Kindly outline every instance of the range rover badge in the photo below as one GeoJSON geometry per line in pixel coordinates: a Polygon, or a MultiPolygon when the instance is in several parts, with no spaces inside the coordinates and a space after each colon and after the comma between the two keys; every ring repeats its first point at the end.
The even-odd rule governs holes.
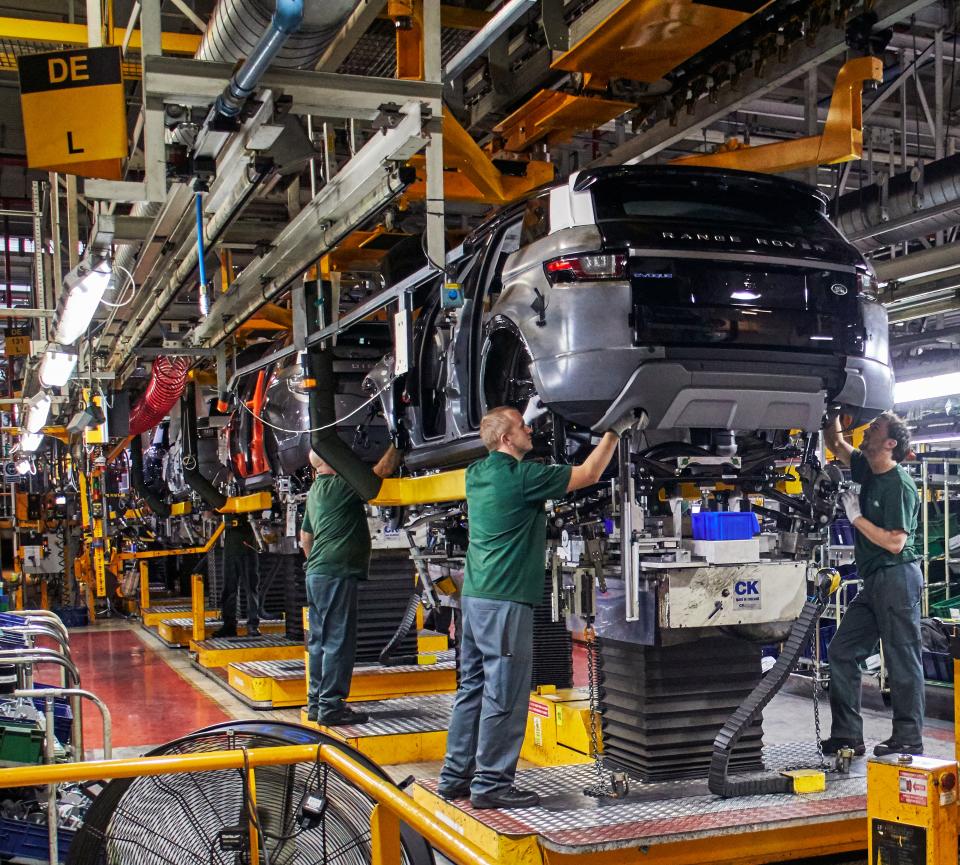
{"type": "Polygon", "coordinates": [[[847,295],[848,291],[847,287],[839,283],[835,283],[831,285],[830,289],[834,294],[838,296],[842,296],[847,295]]]}

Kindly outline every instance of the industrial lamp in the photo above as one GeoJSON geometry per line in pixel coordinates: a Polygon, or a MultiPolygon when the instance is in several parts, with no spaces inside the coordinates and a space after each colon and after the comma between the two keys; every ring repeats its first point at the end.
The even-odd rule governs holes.
{"type": "Polygon", "coordinates": [[[46,424],[52,404],[52,396],[45,391],[41,390],[28,400],[24,407],[26,417],[23,426],[28,433],[38,434],[46,424]]]}
{"type": "Polygon", "coordinates": [[[38,373],[41,384],[45,387],[62,387],[66,385],[76,366],[78,357],[76,352],[69,350],[64,350],[58,345],[51,343],[46,348],[41,357],[38,373]]]}
{"type": "Polygon", "coordinates": [[[43,441],[44,437],[44,433],[36,433],[22,432],[20,439],[20,449],[24,452],[32,453],[37,451],[43,441]]]}
{"type": "Polygon", "coordinates": [[[894,401],[897,406],[906,403],[955,395],[960,395],[960,371],[948,373],[904,381],[896,381],[894,391],[894,401]]]}
{"type": "Polygon", "coordinates": [[[87,257],[65,276],[63,281],[65,293],[58,308],[54,328],[53,341],[62,346],[72,345],[87,330],[99,304],[112,278],[112,268],[109,260],[102,257],[87,257]]]}
{"type": "Polygon", "coordinates": [[[16,472],[20,475],[25,475],[31,472],[31,462],[29,458],[25,456],[19,457],[14,464],[16,472]]]}

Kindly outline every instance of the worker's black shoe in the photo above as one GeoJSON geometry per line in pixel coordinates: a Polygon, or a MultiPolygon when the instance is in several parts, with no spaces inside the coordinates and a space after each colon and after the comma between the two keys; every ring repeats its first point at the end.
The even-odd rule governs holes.
{"type": "Polygon", "coordinates": [[[855,756],[861,756],[865,754],[866,747],[862,741],[856,742],[850,739],[832,736],[821,741],[822,750],[824,755],[835,755],[839,749],[848,747],[853,749],[855,756]]]}
{"type": "Polygon", "coordinates": [[[923,743],[912,743],[896,742],[891,738],[876,745],[874,749],[874,756],[881,757],[893,754],[904,754],[919,755],[923,754],[923,743]]]}
{"type": "Polygon", "coordinates": [[[366,723],[369,719],[369,714],[353,710],[345,706],[343,706],[333,712],[319,715],[317,721],[320,725],[333,726],[361,724],[366,723]]]}
{"type": "Polygon", "coordinates": [[[504,809],[537,807],[540,803],[540,798],[534,791],[522,790],[512,786],[505,790],[487,794],[471,794],[471,803],[474,808],[481,809],[504,809]]]}
{"type": "Polygon", "coordinates": [[[447,800],[466,798],[470,796],[470,786],[469,782],[464,782],[448,786],[438,785],[437,791],[438,795],[447,800]]]}
{"type": "Polygon", "coordinates": [[[237,632],[235,628],[221,627],[211,635],[213,639],[224,638],[232,638],[237,636],[237,632]]]}
{"type": "Polygon", "coordinates": [[[258,627],[247,627],[247,637],[261,637],[262,634],[258,627]]]}
{"type": "Polygon", "coordinates": [[[318,713],[317,709],[313,708],[309,708],[307,712],[307,720],[311,722],[316,722],[318,717],[318,713]]]}

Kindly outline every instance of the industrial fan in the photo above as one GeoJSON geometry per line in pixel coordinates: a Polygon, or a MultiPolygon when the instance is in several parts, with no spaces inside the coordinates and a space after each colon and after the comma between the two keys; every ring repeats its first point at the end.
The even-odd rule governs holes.
{"type": "MultiPolygon", "coordinates": [[[[248,829],[251,815],[266,843],[259,846],[259,862],[265,865],[366,865],[370,860],[370,816],[374,802],[330,767],[319,763],[255,768],[256,805],[247,796],[242,771],[230,770],[113,780],[107,784],[92,805],[72,845],[67,865],[236,865],[258,861],[250,856],[248,829]]],[[[155,749],[148,756],[197,753],[221,750],[318,743],[338,747],[374,773],[386,778],[382,770],[353,749],[315,730],[292,724],[234,721],[206,728],[155,749]]],[[[406,865],[433,865],[433,851],[421,836],[402,824],[402,862],[406,865]]]]}

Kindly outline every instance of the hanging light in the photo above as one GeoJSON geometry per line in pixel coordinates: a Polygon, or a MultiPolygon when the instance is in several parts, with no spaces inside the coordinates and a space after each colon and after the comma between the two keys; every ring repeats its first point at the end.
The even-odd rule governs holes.
{"type": "Polygon", "coordinates": [[[31,472],[31,467],[32,469],[30,458],[25,456],[19,457],[14,464],[17,474],[21,475],[25,475],[31,472]]]}
{"type": "Polygon", "coordinates": [[[27,432],[35,434],[40,433],[41,429],[46,425],[52,404],[52,397],[45,391],[41,390],[27,401],[24,408],[26,417],[23,427],[27,432]]]}
{"type": "Polygon", "coordinates": [[[41,432],[36,433],[22,432],[20,439],[20,448],[23,452],[27,452],[31,453],[36,452],[42,443],[45,435],[41,432]]]}
{"type": "Polygon", "coordinates": [[[41,384],[45,387],[62,387],[66,385],[77,364],[78,356],[76,352],[62,349],[57,345],[52,343],[47,346],[41,357],[38,373],[41,384]]]}
{"type": "Polygon", "coordinates": [[[105,258],[86,258],[64,277],[65,292],[58,307],[57,314],[55,319],[53,341],[63,346],[72,345],[87,330],[101,300],[112,279],[112,269],[110,261],[105,258]]]}

